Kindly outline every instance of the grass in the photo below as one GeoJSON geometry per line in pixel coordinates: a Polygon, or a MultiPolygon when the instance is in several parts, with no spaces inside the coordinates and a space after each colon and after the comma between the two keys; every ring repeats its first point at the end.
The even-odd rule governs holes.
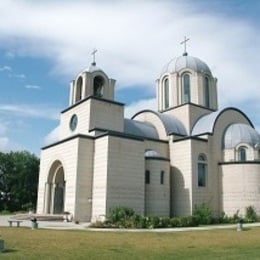
{"type": "Polygon", "coordinates": [[[0,259],[35,259],[39,260],[66,259],[121,259],[125,260],[130,259],[229,259],[259,259],[260,255],[260,228],[254,228],[241,232],[234,230],[220,230],[164,233],[138,232],[118,232],[70,231],[48,230],[41,229],[33,230],[26,228],[6,228],[0,228],[0,233],[5,242],[5,252],[0,254],[0,259]]]}

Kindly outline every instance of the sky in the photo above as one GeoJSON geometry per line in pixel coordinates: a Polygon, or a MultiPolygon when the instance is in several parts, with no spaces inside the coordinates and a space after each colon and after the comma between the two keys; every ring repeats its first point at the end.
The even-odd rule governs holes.
{"type": "Polygon", "coordinates": [[[260,72],[260,0],[167,0],[163,1],[147,0],[143,1],[131,0],[90,1],[78,0],[71,1],[61,0],[0,0],[0,151],[4,152],[26,150],[39,156],[41,149],[55,139],[61,111],[69,106],[69,84],[79,72],[88,67],[92,61],[91,51],[96,47],[96,63],[111,78],[116,79],[116,101],[125,103],[125,116],[130,117],[142,109],[156,109],[155,94],[155,82],[165,64],[175,57],[182,55],[184,46],[179,43],[186,37],[190,39],[187,43],[188,54],[199,58],[208,64],[213,74],[218,80],[218,94],[219,108],[236,107],[243,111],[250,118],[258,132],[260,131],[260,82],[258,77],[260,72]]]}

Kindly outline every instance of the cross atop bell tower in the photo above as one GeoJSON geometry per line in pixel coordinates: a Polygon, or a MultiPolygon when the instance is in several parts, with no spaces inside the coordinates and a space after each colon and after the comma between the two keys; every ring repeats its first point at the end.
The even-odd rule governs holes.
{"type": "Polygon", "coordinates": [[[97,52],[97,49],[94,48],[91,54],[93,57],[93,62],[91,63],[94,67],[96,65],[95,56],[97,52]]]}

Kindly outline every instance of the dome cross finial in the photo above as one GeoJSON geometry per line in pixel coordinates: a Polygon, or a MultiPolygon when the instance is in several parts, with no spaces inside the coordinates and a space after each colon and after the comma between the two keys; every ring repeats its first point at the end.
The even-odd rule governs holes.
{"type": "Polygon", "coordinates": [[[93,60],[92,65],[95,66],[96,64],[95,57],[97,50],[98,49],[94,48],[91,54],[93,56],[93,60]]]}
{"type": "Polygon", "coordinates": [[[188,54],[186,50],[187,41],[191,40],[188,38],[187,39],[185,35],[184,37],[184,41],[183,41],[179,44],[184,44],[184,51],[183,56],[187,56],[188,54]]]}

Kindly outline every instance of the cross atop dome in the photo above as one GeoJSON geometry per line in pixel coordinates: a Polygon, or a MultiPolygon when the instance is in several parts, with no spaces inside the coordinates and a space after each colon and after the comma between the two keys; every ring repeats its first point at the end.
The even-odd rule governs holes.
{"type": "Polygon", "coordinates": [[[187,43],[186,45],[187,41],[191,40],[188,38],[187,39],[185,35],[184,37],[184,41],[183,41],[179,44],[184,44],[184,51],[183,56],[187,56],[188,54],[186,50],[186,47],[187,43]]]}

